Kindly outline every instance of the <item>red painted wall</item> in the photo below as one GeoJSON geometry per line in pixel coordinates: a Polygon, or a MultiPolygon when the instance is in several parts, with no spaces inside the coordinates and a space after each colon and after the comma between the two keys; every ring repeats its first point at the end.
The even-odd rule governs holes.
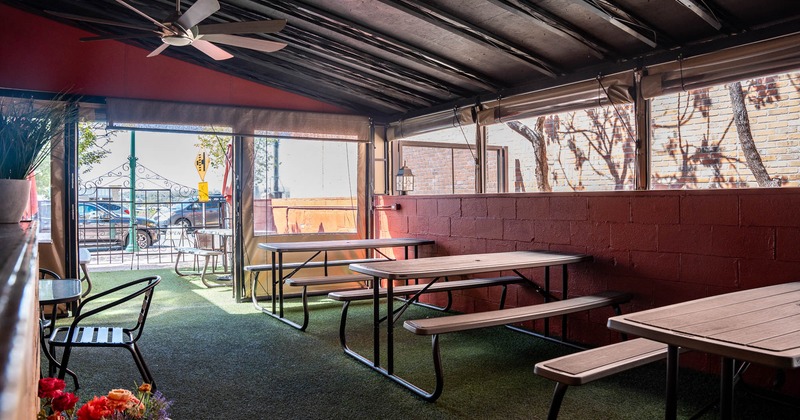
{"type": "MultiPolygon", "coordinates": [[[[608,290],[628,291],[634,294],[633,302],[623,306],[623,311],[630,312],[733,291],[800,280],[800,189],[735,190],[517,194],[482,196],[377,197],[379,205],[400,203],[399,211],[379,211],[376,217],[376,233],[382,237],[410,236],[433,239],[438,245],[425,256],[524,250],[555,250],[587,253],[594,256],[594,262],[569,267],[569,295],[574,296],[608,290]]],[[[607,317],[614,315],[609,308],[570,316],[570,339],[597,345],[618,341],[619,336],[605,327],[607,317]]],[[[500,298],[499,289],[495,291],[470,290],[459,293],[453,309],[468,312],[496,309],[500,298]]],[[[543,300],[529,288],[514,286],[509,290],[508,305],[513,306],[539,303],[543,300]]],[[[714,372],[718,370],[718,359],[688,352],[682,359],[689,366],[714,372]]],[[[767,384],[771,370],[751,368],[747,376],[761,385],[767,384]]],[[[790,381],[785,388],[800,396],[800,372],[790,372],[790,381]]],[[[553,288],[560,294],[560,268],[551,272],[553,288]]],[[[542,284],[543,268],[532,272],[534,280],[542,284]]],[[[542,323],[538,322],[534,328],[541,330],[542,323]]]]}
{"type": "Polygon", "coordinates": [[[0,87],[55,92],[67,91],[75,94],[204,103],[325,112],[345,112],[338,107],[224,74],[164,56],[147,58],[148,51],[114,41],[80,42],[79,38],[93,34],[0,4],[0,87]]]}

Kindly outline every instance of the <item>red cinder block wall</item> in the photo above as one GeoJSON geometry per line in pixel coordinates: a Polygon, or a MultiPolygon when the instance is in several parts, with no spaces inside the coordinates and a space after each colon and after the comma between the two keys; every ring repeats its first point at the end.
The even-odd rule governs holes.
{"type": "MultiPolygon", "coordinates": [[[[383,237],[418,237],[436,240],[436,247],[420,250],[423,256],[494,252],[513,250],[549,250],[588,253],[595,261],[569,266],[569,296],[575,296],[607,290],[629,291],[634,295],[632,302],[623,306],[623,311],[630,312],[733,291],[800,280],[800,189],[748,189],[744,190],[553,193],[470,196],[380,196],[375,199],[379,205],[400,204],[398,211],[376,211],[376,235],[383,237]]],[[[569,316],[569,339],[593,345],[601,345],[620,340],[618,334],[606,328],[606,319],[614,313],[609,308],[569,316]]],[[[454,310],[466,312],[496,309],[500,296],[499,289],[491,291],[475,290],[457,292],[454,310]]],[[[542,302],[541,297],[526,287],[511,286],[506,305],[515,306],[542,302]]],[[[718,371],[719,359],[701,354],[687,353],[681,360],[688,366],[712,372],[718,371]]],[[[764,368],[751,368],[745,379],[767,386],[774,372],[764,368]]],[[[561,268],[551,270],[551,288],[561,295],[561,268]]],[[[788,372],[790,381],[783,389],[800,391],[800,372],[788,372]]],[[[529,272],[537,283],[542,284],[543,268],[529,272]]],[[[551,322],[551,330],[559,333],[560,322],[551,322]]],[[[528,327],[542,330],[542,321],[528,327]]],[[[441,303],[443,296],[431,298],[441,303]]]]}

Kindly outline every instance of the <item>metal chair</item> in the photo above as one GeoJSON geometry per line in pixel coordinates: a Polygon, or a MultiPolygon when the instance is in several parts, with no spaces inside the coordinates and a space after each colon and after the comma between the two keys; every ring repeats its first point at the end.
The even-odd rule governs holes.
{"type": "MultiPolygon", "coordinates": [[[[54,305],[50,306],[51,315],[51,319],[45,317],[44,305],[40,305],[39,315],[40,333],[40,344],[45,356],[48,361],[48,375],[52,376],[59,364],[53,357],[50,349],[47,348],[47,337],[51,335],[58,310],[58,305],[54,305]]],[[[62,280],[61,276],[54,271],[44,268],[39,268],[39,280],[49,279],[56,280],[62,280]]],[[[78,380],[76,373],[66,369],[66,373],[70,375],[73,379],[76,389],[80,386],[78,380]]]]}
{"type": "MultiPolygon", "coordinates": [[[[150,307],[154,290],[161,280],[160,276],[152,276],[132,281],[86,298],[80,304],[77,315],[69,327],[59,327],[54,330],[48,341],[51,347],[63,347],[63,355],[60,363],[59,378],[63,379],[66,373],[70,356],[73,347],[122,347],[127,349],[132,355],[144,382],[151,384],[155,390],[155,382],[136,343],[141,336],[150,307]],[[86,319],[127,302],[138,297],[142,297],[142,305],[135,323],[131,328],[104,326],[85,325],[86,319]],[[110,295],[122,295],[118,299],[95,308],[91,308],[93,301],[110,295]]],[[[121,319],[117,324],[124,323],[121,319]]],[[[131,318],[128,322],[133,323],[131,318]]]]}

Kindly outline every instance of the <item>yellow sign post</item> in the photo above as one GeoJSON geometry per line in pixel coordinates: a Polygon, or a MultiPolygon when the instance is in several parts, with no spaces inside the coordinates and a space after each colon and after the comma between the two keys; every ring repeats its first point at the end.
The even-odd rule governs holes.
{"type": "Polygon", "coordinates": [[[208,202],[209,200],[208,183],[206,182],[199,182],[198,185],[198,201],[202,203],[208,202]]]}
{"type": "Polygon", "coordinates": [[[207,166],[206,153],[202,152],[197,155],[195,159],[195,166],[199,175],[201,180],[198,184],[198,202],[204,203],[209,201],[208,188],[208,183],[204,181],[207,166]]]}
{"type": "Polygon", "coordinates": [[[195,166],[200,177],[201,181],[203,181],[206,173],[207,166],[206,153],[202,152],[203,153],[198,153],[195,159],[195,166]]]}

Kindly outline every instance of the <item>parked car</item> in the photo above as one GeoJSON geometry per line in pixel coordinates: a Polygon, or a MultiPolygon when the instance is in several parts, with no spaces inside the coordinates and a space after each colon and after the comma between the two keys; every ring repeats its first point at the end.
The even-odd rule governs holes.
{"type": "Polygon", "coordinates": [[[123,206],[118,203],[114,202],[102,201],[96,201],[91,203],[101,207],[113,213],[118,214],[122,214],[129,215],[130,211],[128,208],[123,206]]]}
{"type": "Polygon", "coordinates": [[[172,225],[180,226],[188,229],[192,228],[207,227],[218,227],[222,226],[222,222],[226,215],[226,203],[224,197],[218,194],[209,196],[209,201],[205,203],[205,225],[204,221],[203,203],[201,203],[195,198],[171,205],[168,214],[162,214],[159,218],[159,225],[162,229],[172,225]]]}
{"type": "MultiPolygon", "coordinates": [[[[127,246],[130,232],[130,216],[109,211],[102,206],[95,202],[80,202],[78,206],[79,228],[79,243],[86,245],[103,246],[127,246]]],[[[160,234],[156,220],[136,216],[136,240],[140,249],[144,249],[158,242],[160,234]]]]}

